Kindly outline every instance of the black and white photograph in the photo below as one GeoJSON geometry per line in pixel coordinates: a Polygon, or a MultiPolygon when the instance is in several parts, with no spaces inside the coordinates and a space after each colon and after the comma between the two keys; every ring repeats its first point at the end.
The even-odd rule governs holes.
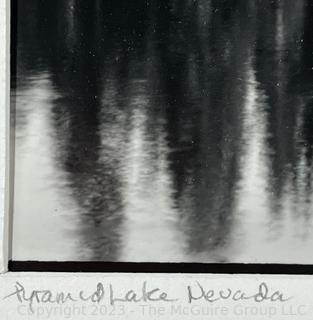
{"type": "Polygon", "coordinates": [[[313,0],[14,0],[15,20],[12,24],[11,65],[11,104],[12,142],[14,146],[12,226],[12,261],[135,262],[229,264],[274,264],[313,265],[313,0]]]}

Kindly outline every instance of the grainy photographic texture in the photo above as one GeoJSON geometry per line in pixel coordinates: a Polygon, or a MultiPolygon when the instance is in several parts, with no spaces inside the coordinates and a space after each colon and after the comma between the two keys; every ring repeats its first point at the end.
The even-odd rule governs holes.
{"type": "Polygon", "coordinates": [[[167,262],[270,263],[313,264],[313,258],[313,176],[313,2],[309,0],[135,0],[128,1],[93,0],[17,0],[17,40],[12,53],[16,58],[12,70],[12,103],[15,122],[15,161],[13,227],[13,260],[167,262]]]}

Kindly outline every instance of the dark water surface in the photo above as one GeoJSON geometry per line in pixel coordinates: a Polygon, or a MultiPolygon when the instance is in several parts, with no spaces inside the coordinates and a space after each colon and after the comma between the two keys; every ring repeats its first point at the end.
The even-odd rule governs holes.
{"type": "Polygon", "coordinates": [[[16,145],[13,256],[15,260],[75,260],[144,261],[313,263],[313,36],[313,6],[311,0],[130,0],[84,0],[18,0],[18,9],[16,78],[13,73],[12,103],[16,106],[16,145]]]}

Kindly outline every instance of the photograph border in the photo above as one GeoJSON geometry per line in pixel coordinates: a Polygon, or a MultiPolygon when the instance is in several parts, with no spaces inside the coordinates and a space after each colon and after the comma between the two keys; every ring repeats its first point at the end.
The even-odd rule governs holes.
{"type": "Polygon", "coordinates": [[[9,153],[10,153],[10,86],[10,0],[0,0],[0,40],[1,44],[0,51],[0,127],[0,273],[8,272],[9,250],[9,207],[10,199],[9,195],[10,159],[9,153]]]}
{"type": "MultiPolygon", "coordinates": [[[[115,285],[124,287],[138,285],[147,279],[160,287],[164,286],[171,287],[171,291],[179,294],[189,281],[196,282],[201,281],[215,288],[238,286],[247,290],[255,289],[261,282],[268,281],[272,287],[279,287],[280,290],[287,290],[288,294],[296,297],[294,304],[295,308],[304,306],[313,307],[311,296],[313,288],[313,276],[300,274],[312,274],[313,266],[293,266],[271,265],[272,271],[276,270],[276,275],[260,275],[260,273],[272,273],[266,265],[249,265],[245,269],[243,265],[232,265],[233,271],[225,269],[220,265],[215,265],[215,274],[206,268],[205,264],[178,266],[183,268],[179,270],[171,270],[177,274],[169,274],[172,263],[167,266],[162,264],[143,264],[150,273],[143,273],[143,269],[138,268],[139,264],[133,264],[133,268],[128,269],[130,265],[112,264],[109,271],[115,271],[100,274],[101,269],[95,270],[91,264],[87,265],[90,273],[80,273],[72,271],[81,271],[81,264],[69,263],[68,267],[63,270],[70,272],[64,273],[61,268],[67,265],[55,266],[54,270],[62,273],[51,273],[51,264],[45,271],[44,266],[37,266],[38,272],[17,272],[27,269],[25,265],[19,271],[19,266],[15,264],[10,266],[11,271],[14,267],[16,272],[9,271],[10,233],[9,215],[11,208],[10,201],[10,193],[12,186],[9,182],[9,178],[12,174],[12,169],[10,165],[12,150],[12,142],[10,128],[10,7],[10,0],[0,0],[0,16],[5,18],[0,19],[0,42],[5,45],[0,46],[0,274],[0,310],[5,319],[25,319],[25,315],[18,312],[20,304],[17,300],[5,298],[12,293],[17,283],[26,284],[31,290],[47,288],[54,290],[61,289],[66,293],[74,290],[91,289],[100,281],[110,282],[115,285]],[[125,266],[129,271],[141,273],[125,273],[125,266]],[[245,274],[239,275],[240,271],[238,267],[242,269],[245,274]],[[299,274],[292,276],[278,273],[299,274]],[[189,274],[182,274],[181,272],[189,272],[189,274]]],[[[189,319],[193,316],[183,314],[172,318],[189,319]]],[[[311,319],[311,314],[302,315],[301,319],[311,319]]],[[[140,319],[137,315],[126,314],[129,318],[140,319]]],[[[28,271],[37,271],[30,262],[28,271]]],[[[156,317],[148,314],[143,317],[144,319],[156,317]]],[[[232,319],[241,319],[241,315],[234,315],[232,319]]],[[[58,316],[51,316],[50,319],[59,319],[58,316]]],[[[103,315],[99,315],[99,319],[103,319],[103,315]]],[[[93,319],[97,318],[89,316],[93,319]]]]}

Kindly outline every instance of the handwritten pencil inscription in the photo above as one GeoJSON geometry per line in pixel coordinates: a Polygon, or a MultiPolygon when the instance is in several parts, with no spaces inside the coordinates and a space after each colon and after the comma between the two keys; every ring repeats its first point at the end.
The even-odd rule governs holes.
{"type": "Polygon", "coordinates": [[[34,304],[55,304],[59,305],[77,302],[87,302],[96,304],[101,302],[113,306],[117,303],[147,303],[162,302],[166,303],[183,302],[191,304],[196,301],[200,301],[213,304],[218,301],[245,301],[249,300],[258,303],[266,302],[280,303],[287,302],[293,298],[286,295],[282,292],[278,290],[272,290],[266,282],[262,282],[254,292],[248,293],[241,289],[219,289],[205,288],[204,285],[197,281],[191,285],[187,285],[182,292],[186,292],[182,296],[176,297],[163,290],[156,286],[154,286],[146,281],[143,282],[139,290],[130,288],[116,290],[112,284],[97,283],[95,290],[89,293],[83,290],[79,290],[71,292],[67,292],[61,291],[57,292],[48,289],[42,290],[29,290],[21,283],[17,281],[14,286],[14,291],[4,297],[3,299],[10,299],[15,298],[20,303],[27,303],[30,311],[34,310],[34,304]]]}

